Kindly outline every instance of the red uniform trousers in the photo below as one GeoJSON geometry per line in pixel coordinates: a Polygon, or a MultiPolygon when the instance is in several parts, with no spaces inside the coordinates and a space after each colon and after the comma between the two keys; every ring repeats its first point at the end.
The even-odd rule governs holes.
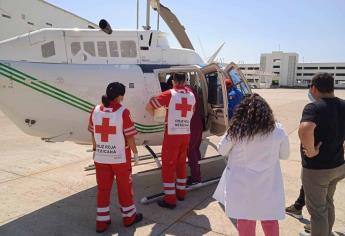
{"type": "Polygon", "coordinates": [[[176,204],[176,196],[179,198],[184,198],[186,195],[186,184],[187,178],[186,167],[187,151],[189,143],[190,135],[169,135],[165,131],[163,144],[162,149],[162,174],[164,193],[164,201],[169,204],[176,204]]]}
{"type": "Polygon", "coordinates": [[[104,222],[110,222],[110,195],[115,175],[116,179],[117,186],[119,203],[121,206],[121,211],[123,219],[123,225],[129,225],[134,221],[136,217],[136,208],[134,204],[133,198],[132,179],[132,172],[130,158],[130,149],[126,150],[126,156],[127,162],[122,164],[109,164],[95,163],[96,170],[97,188],[97,223],[104,222]]]}

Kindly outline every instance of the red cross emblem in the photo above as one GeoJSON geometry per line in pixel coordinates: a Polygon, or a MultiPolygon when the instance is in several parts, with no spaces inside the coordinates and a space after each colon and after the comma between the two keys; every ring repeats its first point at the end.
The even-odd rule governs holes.
{"type": "Polygon", "coordinates": [[[176,110],[180,110],[181,112],[181,117],[185,117],[187,116],[187,112],[192,110],[192,105],[188,104],[187,99],[188,98],[182,98],[182,103],[180,104],[176,104],[175,107],[176,110]]]}
{"type": "Polygon", "coordinates": [[[95,133],[100,133],[101,135],[101,141],[104,142],[108,142],[108,139],[109,135],[114,134],[116,134],[116,126],[109,126],[109,118],[102,118],[102,125],[96,125],[95,128],[95,133]]]}

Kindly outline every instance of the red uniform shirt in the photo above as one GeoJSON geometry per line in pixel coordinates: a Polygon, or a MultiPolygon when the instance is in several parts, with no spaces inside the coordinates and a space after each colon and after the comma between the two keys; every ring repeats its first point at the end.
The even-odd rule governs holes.
{"type": "MultiPolygon", "coordinates": [[[[161,93],[161,94],[155,97],[151,98],[150,102],[151,106],[155,109],[157,109],[163,106],[166,108],[166,114],[165,121],[167,124],[168,114],[168,109],[169,105],[172,95],[170,90],[168,90],[161,93]]],[[[191,89],[185,86],[181,86],[177,85],[178,86],[174,86],[174,89],[178,91],[182,90],[184,92],[190,92],[191,90],[191,89]]],[[[167,132],[167,129],[164,131],[167,132]]]]}
{"type": "MultiPolygon", "coordinates": [[[[157,109],[163,106],[167,109],[166,120],[167,122],[167,117],[169,104],[171,99],[171,92],[172,91],[168,90],[161,93],[161,94],[157,96],[152,98],[150,101],[151,106],[155,109],[157,109]]],[[[174,89],[178,91],[181,90],[183,90],[184,92],[188,92],[191,90],[187,87],[183,86],[174,86],[174,89]]]]}
{"type": "MultiPolygon", "coordinates": [[[[136,135],[137,133],[136,129],[132,120],[130,116],[130,113],[128,109],[124,109],[122,116],[123,122],[123,133],[125,137],[130,137],[136,135]]],[[[113,108],[113,112],[114,112],[119,109],[122,105],[116,102],[111,102],[110,105],[111,108],[113,108]]],[[[92,121],[93,110],[90,115],[89,122],[88,130],[91,132],[93,132],[93,119],[92,121]]],[[[103,106],[104,105],[101,105],[101,110],[103,106]]],[[[126,144],[127,146],[127,143],[126,144]]]]}

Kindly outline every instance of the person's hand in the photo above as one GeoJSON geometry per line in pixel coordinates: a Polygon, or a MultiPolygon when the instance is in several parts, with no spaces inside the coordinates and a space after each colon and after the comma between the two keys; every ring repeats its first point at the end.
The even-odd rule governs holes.
{"type": "Polygon", "coordinates": [[[134,154],[133,158],[134,156],[134,165],[137,165],[139,162],[139,158],[138,153],[134,153],[133,156],[134,154]]]}
{"type": "Polygon", "coordinates": [[[307,150],[307,149],[303,147],[303,152],[307,157],[312,158],[318,155],[319,153],[320,146],[322,145],[322,142],[320,142],[311,150],[307,150]]]}

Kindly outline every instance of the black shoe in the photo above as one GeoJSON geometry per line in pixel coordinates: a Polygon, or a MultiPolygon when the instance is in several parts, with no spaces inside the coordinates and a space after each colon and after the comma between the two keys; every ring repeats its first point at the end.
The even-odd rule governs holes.
{"type": "Polygon", "coordinates": [[[302,211],[301,209],[297,209],[294,204],[288,207],[286,207],[285,212],[286,210],[286,214],[290,215],[298,219],[303,219],[302,211]]]}
{"type": "Polygon", "coordinates": [[[189,186],[195,185],[199,183],[201,182],[199,181],[195,181],[191,179],[193,178],[189,177],[187,179],[186,185],[189,186]]]}
{"type": "Polygon", "coordinates": [[[141,213],[136,213],[136,218],[135,219],[131,224],[125,225],[125,227],[129,227],[141,221],[142,221],[143,217],[143,214],[141,213]]]}
{"type": "Polygon", "coordinates": [[[178,201],[184,201],[186,199],[183,197],[177,197],[178,201]]]}
{"type": "Polygon", "coordinates": [[[110,221],[109,221],[110,223],[106,222],[96,222],[96,231],[97,233],[101,233],[105,232],[108,228],[111,223],[112,222],[110,221]]]}
{"type": "Polygon", "coordinates": [[[176,204],[169,204],[167,203],[163,200],[158,200],[158,202],[157,202],[160,207],[165,208],[172,209],[176,208],[176,204]]]}
{"type": "Polygon", "coordinates": [[[304,228],[305,232],[310,233],[311,233],[311,224],[310,223],[305,225],[304,224],[304,228]]]}

